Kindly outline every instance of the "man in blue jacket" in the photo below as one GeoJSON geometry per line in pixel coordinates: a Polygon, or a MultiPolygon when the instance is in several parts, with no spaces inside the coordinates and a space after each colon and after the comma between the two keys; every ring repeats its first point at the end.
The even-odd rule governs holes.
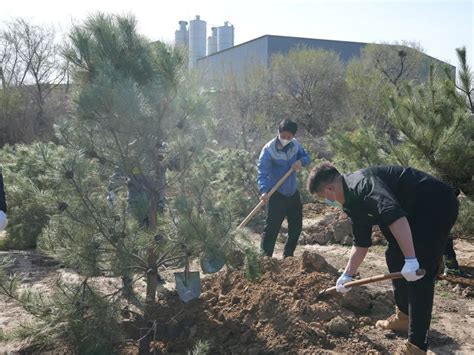
{"type": "Polygon", "coordinates": [[[302,228],[302,205],[297,186],[296,172],[300,171],[302,167],[310,164],[311,159],[300,144],[295,138],[297,123],[287,119],[281,122],[279,126],[279,135],[266,144],[263,148],[259,158],[257,180],[262,199],[267,203],[267,216],[264,231],[261,242],[261,248],[264,254],[272,257],[277,237],[283,221],[286,216],[288,223],[288,238],[285,244],[283,257],[293,256],[302,228]],[[268,193],[276,184],[293,166],[295,170],[269,199],[268,193]]]}

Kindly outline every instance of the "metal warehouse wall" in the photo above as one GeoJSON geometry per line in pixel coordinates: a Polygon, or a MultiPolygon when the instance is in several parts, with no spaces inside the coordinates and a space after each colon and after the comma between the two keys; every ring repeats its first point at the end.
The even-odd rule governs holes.
{"type": "Polygon", "coordinates": [[[272,55],[280,53],[285,54],[291,50],[299,46],[305,46],[309,48],[329,50],[336,52],[344,62],[347,62],[354,57],[358,57],[362,48],[368,44],[365,43],[337,41],[303,38],[279,36],[268,36],[268,50],[269,56],[268,60],[270,61],[272,55]]]}

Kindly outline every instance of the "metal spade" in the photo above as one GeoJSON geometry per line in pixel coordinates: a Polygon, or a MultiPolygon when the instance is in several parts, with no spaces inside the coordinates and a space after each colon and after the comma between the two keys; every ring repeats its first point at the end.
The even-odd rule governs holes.
{"type": "Polygon", "coordinates": [[[200,275],[198,271],[194,272],[189,271],[189,258],[187,255],[185,258],[185,268],[184,272],[180,272],[174,273],[175,277],[176,288],[178,295],[182,301],[186,303],[192,300],[192,299],[199,298],[201,291],[200,275]]]}

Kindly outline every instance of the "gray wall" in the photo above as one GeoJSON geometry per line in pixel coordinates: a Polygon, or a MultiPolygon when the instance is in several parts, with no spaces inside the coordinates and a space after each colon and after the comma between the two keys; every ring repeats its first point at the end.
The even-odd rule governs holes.
{"type": "Polygon", "coordinates": [[[338,53],[341,59],[345,62],[347,62],[354,57],[360,56],[361,50],[367,43],[349,42],[314,39],[292,37],[276,36],[268,36],[268,44],[269,60],[271,60],[271,56],[275,54],[285,54],[299,46],[305,46],[309,48],[329,50],[338,53]]]}
{"type": "MultiPolygon", "coordinates": [[[[258,65],[269,67],[271,63],[272,56],[276,54],[285,54],[299,46],[305,46],[309,48],[329,50],[338,53],[342,61],[348,63],[352,58],[360,56],[361,51],[368,43],[316,39],[292,37],[266,35],[255,39],[197,60],[197,68],[204,77],[204,81],[212,82],[217,76],[221,77],[232,73],[238,75],[243,73],[247,67],[248,68],[258,65]]],[[[429,56],[425,55],[427,59],[427,66],[421,76],[426,77],[429,67],[429,62],[433,62],[439,65],[444,65],[445,63],[429,56]]],[[[455,67],[451,66],[452,72],[455,73],[455,67]]]]}
{"type": "Polygon", "coordinates": [[[206,57],[202,58],[197,61],[197,67],[202,74],[206,77],[207,75],[211,79],[217,74],[224,74],[232,72],[236,74],[240,73],[248,67],[254,65],[266,65],[268,61],[268,37],[264,36],[219,52],[206,57]]]}

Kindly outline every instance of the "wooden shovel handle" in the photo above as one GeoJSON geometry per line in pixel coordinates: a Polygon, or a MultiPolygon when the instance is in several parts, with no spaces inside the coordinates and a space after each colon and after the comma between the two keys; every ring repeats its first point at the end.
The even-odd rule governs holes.
{"type": "MultiPolygon", "coordinates": [[[[353,281],[348,282],[343,285],[347,288],[354,286],[359,286],[385,280],[399,279],[404,278],[400,271],[394,273],[384,274],[371,277],[353,281]]],[[[320,292],[320,295],[337,291],[335,286],[320,292]]],[[[415,273],[420,276],[426,274],[426,271],[424,269],[420,269],[415,273]]]]}
{"type": "MultiPolygon", "coordinates": [[[[249,214],[241,223],[237,228],[238,229],[245,227],[252,218],[265,203],[265,201],[261,200],[249,214]]],[[[293,167],[276,183],[276,184],[267,194],[268,198],[270,198],[273,194],[285,181],[291,174],[295,171],[293,167]]]]}

